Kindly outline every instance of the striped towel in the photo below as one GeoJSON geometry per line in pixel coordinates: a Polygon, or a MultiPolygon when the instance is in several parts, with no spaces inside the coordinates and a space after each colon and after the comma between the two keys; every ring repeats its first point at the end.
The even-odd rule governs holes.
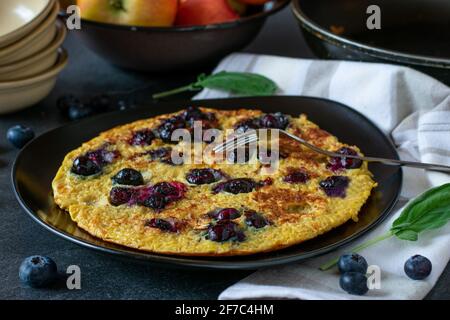
{"type": "MultiPolygon", "coordinates": [[[[247,54],[231,54],[221,62],[215,71],[241,71],[259,73],[272,79],[280,86],[279,95],[300,95],[326,98],[340,102],[364,114],[392,138],[402,159],[450,165],[450,88],[430,77],[412,69],[392,65],[354,62],[309,60],[247,54]]],[[[227,289],[220,295],[220,299],[272,298],[321,299],[423,299],[433,286],[450,260],[450,225],[422,234],[417,242],[403,241],[393,238],[362,251],[369,263],[378,265],[382,272],[381,289],[373,290],[363,297],[348,295],[339,288],[337,271],[322,272],[317,269],[322,263],[357,245],[363,241],[385,233],[401,211],[401,204],[390,218],[363,237],[339,251],[309,260],[303,263],[279,267],[258,271],[227,289]],[[403,265],[407,258],[415,254],[421,254],[428,257],[433,263],[433,272],[425,281],[410,281],[404,274],[403,265]]],[[[431,187],[450,182],[450,175],[408,168],[404,168],[403,200],[402,205],[409,199],[431,187]]],[[[233,95],[216,90],[203,90],[194,98],[201,99],[229,97],[233,95]]]]}

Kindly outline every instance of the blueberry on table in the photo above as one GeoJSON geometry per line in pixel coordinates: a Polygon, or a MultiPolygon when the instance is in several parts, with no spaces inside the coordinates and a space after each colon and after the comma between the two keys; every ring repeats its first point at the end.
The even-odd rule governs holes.
{"type": "Polygon", "coordinates": [[[367,279],[365,275],[361,273],[357,272],[347,272],[343,274],[342,274],[340,278],[340,285],[343,290],[350,294],[355,295],[363,295],[367,293],[368,292],[367,279]]]}
{"type": "Polygon", "coordinates": [[[51,258],[43,256],[35,255],[36,256],[31,256],[25,259],[20,266],[19,271],[19,277],[22,282],[30,287],[39,288],[45,287],[51,284],[56,280],[57,276],[57,267],[55,262],[51,258]]]}
{"type": "Polygon", "coordinates": [[[404,271],[408,277],[414,280],[422,280],[429,276],[432,270],[432,264],[430,260],[423,256],[419,255],[414,255],[407,260],[404,266],[404,271]]]}
{"type": "Polygon", "coordinates": [[[136,186],[144,184],[144,180],[142,174],[138,171],[130,168],[126,168],[121,170],[114,176],[112,178],[113,183],[125,185],[129,185],[136,186]]]}
{"type": "Polygon", "coordinates": [[[82,104],[77,104],[79,105],[71,105],[68,110],[68,118],[71,120],[79,120],[85,118],[86,118],[95,114],[95,111],[91,106],[82,104]]]}
{"type": "Polygon", "coordinates": [[[21,125],[17,125],[12,127],[7,131],[7,140],[14,146],[19,149],[23,147],[27,143],[34,138],[35,135],[32,129],[21,125]]]}
{"type": "Polygon", "coordinates": [[[360,255],[355,253],[350,253],[352,254],[345,254],[340,257],[338,262],[338,266],[339,270],[341,273],[352,272],[358,272],[364,274],[366,274],[368,266],[368,264],[364,257],[360,255]]]}
{"type": "Polygon", "coordinates": [[[69,95],[64,95],[59,98],[58,99],[56,103],[58,109],[64,116],[68,116],[68,111],[71,106],[77,106],[81,105],[81,101],[76,97],[74,95],[68,94],[69,95]]]}

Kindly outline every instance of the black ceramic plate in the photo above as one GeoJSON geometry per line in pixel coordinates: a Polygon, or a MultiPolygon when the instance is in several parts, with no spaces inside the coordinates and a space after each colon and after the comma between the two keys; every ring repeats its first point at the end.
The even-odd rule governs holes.
{"type": "Polygon", "coordinates": [[[278,111],[297,116],[301,113],[307,114],[310,119],[324,129],[335,135],[343,142],[359,146],[365,154],[389,158],[398,158],[395,148],[386,136],[364,116],[341,104],[327,100],[303,97],[270,97],[258,98],[243,98],[177,102],[151,105],[128,111],[108,114],[92,118],[47,132],[32,141],[19,154],[13,167],[12,180],[16,196],[24,209],[39,224],[55,234],[83,246],[116,255],[135,258],[151,263],[162,263],[187,267],[226,269],[254,269],[299,261],[331,251],[357,238],[384,219],[389,213],[397,199],[401,188],[402,172],[397,168],[379,165],[371,165],[370,169],[379,185],[375,190],[360,214],[360,219],[357,223],[349,222],[317,238],[292,247],[274,252],[241,257],[222,258],[190,258],[147,253],[108,243],[93,237],[77,227],[70,219],[67,213],[57,208],[51,198],[51,182],[66,153],[105,130],[115,126],[139,119],[176,111],[189,105],[198,105],[225,109],[248,108],[257,108],[267,112],[274,112],[278,111]]]}

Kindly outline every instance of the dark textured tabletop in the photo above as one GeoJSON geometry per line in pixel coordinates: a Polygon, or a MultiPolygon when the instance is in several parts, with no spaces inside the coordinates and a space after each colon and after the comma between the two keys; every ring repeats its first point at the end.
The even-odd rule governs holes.
{"type": "MultiPolygon", "coordinates": [[[[32,221],[19,206],[13,194],[10,182],[11,167],[17,152],[5,140],[6,130],[11,126],[19,123],[32,127],[39,134],[65,123],[56,110],[55,103],[57,97],[65,93],[73,93],[83,97],[107,91],[130,89],[150,85],[149,92],[179,85],[195,76],[193,74],[158,76],[145,75],[121,70],[113,67],[84,48],[73,36],[69,35],[65,45],[70,55],[70,64],[62,74],[52,94],[36,106],[18,113],[0,117],[0,218],[0,299],[216,299],[222,290],[251,273],[247,271],[193,271],[149,266],[131,261],[119,260],[110,256],[86,249],[53,235],[32,221]],[[18,267],[25,257],[34,254],[48,255],[56,260],[60,269],[64,270],[70,265],[78,265],[81,269],[82,289],[70,291],[62,285],[40,290],[27,288],[20,284],[18,277],[18,267]]],[[[259,36],[244,51],[297,57],[312,58],[311,54],[304,44],[300,32],[288,8],[270,19],[259,36]]],[[[450,299],[450,267],[448,266],[437,284],[428,297],[434,299],[450,299]]],[[[50,147],[42,152],[52,152],[50,147]]]]}

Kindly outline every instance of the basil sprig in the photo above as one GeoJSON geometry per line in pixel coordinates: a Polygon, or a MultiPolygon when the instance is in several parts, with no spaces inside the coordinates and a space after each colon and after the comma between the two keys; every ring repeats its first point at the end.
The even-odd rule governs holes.
{"type": "Polygon", "coordinates": [[[197,91],[205,88],[222,90],[234,93],[243,96],[267,96],[272,95],[277,91],[277,86],[275,82],[268,78],[259,74],[243,72],[229,72],[223,71],[208,76],[204,74],[198,76],[197,81],[188,85],[161,93],[153,94],[153,99],[158,99],[162,98],[183,92],[190,91],[197,91]]]}
{"type": "MultiPolygon", "coordinates": [[[[440,228],[446,224],[450,219],[450,183],[431,189],[422,194],[408,204],[401,214],[393,223],[390,229],[387,233],[366,242],[350,250],[352,252],[357,252],[381,241],[394,236],[402,240],[417,241],[419,233],[428,230],[440,228]]],[[[332,267],[337,263],[339,258],[336,258],[326,263],[319,268],[323,271],[332,267]]]]}

